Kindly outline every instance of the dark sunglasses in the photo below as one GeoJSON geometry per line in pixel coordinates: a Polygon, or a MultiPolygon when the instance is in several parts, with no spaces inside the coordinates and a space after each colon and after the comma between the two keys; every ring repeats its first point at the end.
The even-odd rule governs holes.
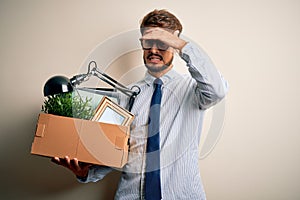
{"type": "Polygon", "coordinates": [[[157,49],[164,51],[166,51],[169,47],[168,45],[158,40],[141,40],[141,44],[143,49],[146,50],[151,50],[149,49],[153,48],[154,44],[155,44],[157,49]]]}

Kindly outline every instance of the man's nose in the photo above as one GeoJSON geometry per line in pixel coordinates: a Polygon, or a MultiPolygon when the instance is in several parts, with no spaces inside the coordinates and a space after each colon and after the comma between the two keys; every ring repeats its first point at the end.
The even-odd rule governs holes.
{"type": "Polygon", "coordinates": [[[156,43],[153,43],[153,44],[150,50],[152,52],[158,52],[159,50],[156,43]]]}

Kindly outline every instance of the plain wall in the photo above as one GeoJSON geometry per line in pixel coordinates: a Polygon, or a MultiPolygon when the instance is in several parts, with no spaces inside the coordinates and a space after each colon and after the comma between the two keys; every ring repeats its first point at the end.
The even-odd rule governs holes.
{"type": "Polygon", "coordinates": [[[1,67],[0,90],[1,94],[0,147],[1,164],[0,199],[37,199],[41,200],[54,199],[58,200],[77,199],[112,199],[117,185],[119,173],[113,173],[100,182],[88,184],[79,184],[70,172],[50,162],[49,158],[30,155],[30,148],[35,129],[35,124],[43,102],[43,86],[46,80],[53,75],[60,74],[70,77],[77,73],[83,62],[89,54],[97,45],[113,35],[126,31],[138,28],[140,19],[148,12],[156,8],[165,8],[176,14],[181,20],[184,26],[184,34],[190,37],[204,48],[230,84],[230,91],[226,99],[226,117],[221,138],[210,155],[200,161],[201,172],[208,200],[245,200],[249,199],[272,200],[286,199],[295,200],[300,198],[299,186],[300,182],[300,133],[299,113],[300,91],[298,85],[300,69],[299,53],[300,49],[300,2],[296,0],[215,0],[207,1],[201,0],[179,1],[169,0],[159,1],[155,0],[151,1],[133,0],[128,1],[70,0],[0,0],[0,63],[1,67]]]}

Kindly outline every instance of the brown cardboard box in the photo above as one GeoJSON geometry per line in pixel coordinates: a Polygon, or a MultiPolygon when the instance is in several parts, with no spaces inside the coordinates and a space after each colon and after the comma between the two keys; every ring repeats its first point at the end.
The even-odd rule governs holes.
{"type": "Polygon", "coordinates": [[[60,157],[69,156],[71,159],[76,157],[79,161],[118,168],[122,167],[126,164],[128,155],[128,144],[130,129],[130,127],[92,121],[66,117],[59,116],[41,113],[39,116],[34,140],[32,144],[31,151],[32,154],[40,155],[50,157],[60,157]]]}

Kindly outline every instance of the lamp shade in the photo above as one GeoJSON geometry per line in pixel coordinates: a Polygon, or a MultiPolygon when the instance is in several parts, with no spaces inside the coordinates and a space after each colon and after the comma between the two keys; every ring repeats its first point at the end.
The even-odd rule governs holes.
{"type": "Polygon", "coordinates": [[[69,78],[62,76],[54,76],[47,80],[47,81],[44,86],[44,96],[52,95],[57,94],[68,92],[72,92],[73,90],[73,88],[70,82],[69,78]]]}

